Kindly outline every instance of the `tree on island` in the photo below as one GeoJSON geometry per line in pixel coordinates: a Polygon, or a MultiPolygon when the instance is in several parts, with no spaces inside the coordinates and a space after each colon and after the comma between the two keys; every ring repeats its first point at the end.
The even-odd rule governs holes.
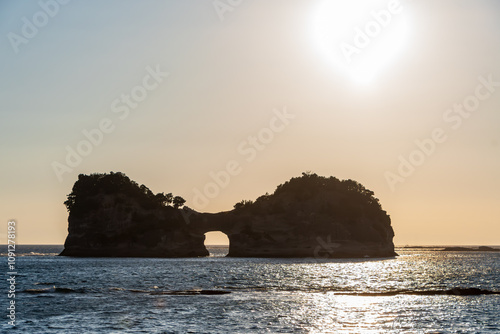
{"type": "Polygon", "coordinates": [[[99,206],[95,198],[96,194],[119,195],[135,199],[142,207],[152,209],[166,207],[180,208],[186,201],[180,196],[173,196],[172,193],[160,193],[154,194],[149,188],[144,185],[140,185],[121,172],[110,172],[109,174],[103,173],[95,173],[88,175],[80,174],[74,185],[71,193],[67,196],[67,200],[64,203],[69,213],[77,214],[84,213],[99,206]]]}
{"type": "Polygon", "coordinates": [[[185,203],[186,202],[183,198],[179,196],[175,196],[173,199],[173,205],[175,209],[182,207],[185,203]]]}

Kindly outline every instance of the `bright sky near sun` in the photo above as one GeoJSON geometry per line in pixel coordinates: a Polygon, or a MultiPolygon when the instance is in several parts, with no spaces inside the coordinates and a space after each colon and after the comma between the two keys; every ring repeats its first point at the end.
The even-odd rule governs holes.
{"type": "MultiPolygon", "coordinates": [[[[392,218],[396,244],[442,244],[500,245],[500,3],[494,0],[344,1],[277,0],[85,1],[0,1],[0,219],[4,224],[1,243],[5,243],[8,219],[17,219],[19,244],[62,244],[67,234],[67,213],[63,203],[80,173],[120,171],[156,192],[170,192],[185,198],[189,207],[208,213],[231,209],[236,202],[273,192],[277,185],[306,171],[358,181],[373,191],[392,218]]],[[[216,233],[206,242],[216,244],[224,241],[216,233]]]]}

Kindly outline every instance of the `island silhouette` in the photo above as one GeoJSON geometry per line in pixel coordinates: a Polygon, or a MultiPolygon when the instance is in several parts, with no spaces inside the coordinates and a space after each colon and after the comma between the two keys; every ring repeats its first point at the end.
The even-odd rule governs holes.
{"type": "Polygon", "coordinates": [[[325,177],[309,172],[293,178],[277,187],[273,194],[262,195],[254,201],[244,200],[235,204],[233,210],[216,213],[202,213],[184,206],[185,201],[182,197],[163,193],[155,194],[144,185],[140,185],[121,172],[97,173],[88,175],[80,174],[65,202],[68,212],[68,234],[61,255],[83,257],[200,257],[210,255],[204,244],[205,233],[215,231],[225,233],[229,239],[229,257],[300,257],[333,258],[390,257],[396,256],[393,241],[394,233],[389,215],[382,208],[374,193],[354,180],[340,180],[332,176],[325,177]]]}

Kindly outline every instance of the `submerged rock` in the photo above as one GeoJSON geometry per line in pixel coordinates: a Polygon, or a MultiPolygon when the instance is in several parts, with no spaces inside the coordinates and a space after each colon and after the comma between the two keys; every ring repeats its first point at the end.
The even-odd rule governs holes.
{"type": "Polygon", "coordinates": [[[321,177],[315,174],[306,173],[279,186],[274,193],[261,196],[255,202],[245,201],[236,204],[233,211],[214,213],[200,213],[188,208],[180,209],[158,200],[162,194],[153,195],[145,186],[139,186],[121,173],[80,175],[66,203],[69,211],[69,232],[62,255],[79,256],[187,257],[194,256],[207,256],[208,252],[204,245],[204,233],[211,231],[221,231],[228,236],[230,244],[228,257],[307,257],[326,258],[349,257],[388,257],[395,256],[393,240],[394,234],[389,217],[371,191],[355,181],[321,177]]]}

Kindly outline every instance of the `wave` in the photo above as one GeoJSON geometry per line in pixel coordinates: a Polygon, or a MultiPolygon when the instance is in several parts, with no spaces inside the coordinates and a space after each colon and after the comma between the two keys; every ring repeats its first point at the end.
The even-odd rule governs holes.
{"type": "MultiPolygon", "coordinates": [[[[26,253],[16,252],[16,257],[20,257],[43,256],[57,256],[60,254],[58,253],[46,253],[32,252],[26,253]]],[[[3,256],[8,256],[8,253],[0,253],[0,257],[3,256]]]]}
{"type": "Polygon", "coordinates": [[[231,293],[231,291],[223,290],[174,290],[172,291],[157,291],[149,293],[152,295],[222,295],[231,293]]]}

